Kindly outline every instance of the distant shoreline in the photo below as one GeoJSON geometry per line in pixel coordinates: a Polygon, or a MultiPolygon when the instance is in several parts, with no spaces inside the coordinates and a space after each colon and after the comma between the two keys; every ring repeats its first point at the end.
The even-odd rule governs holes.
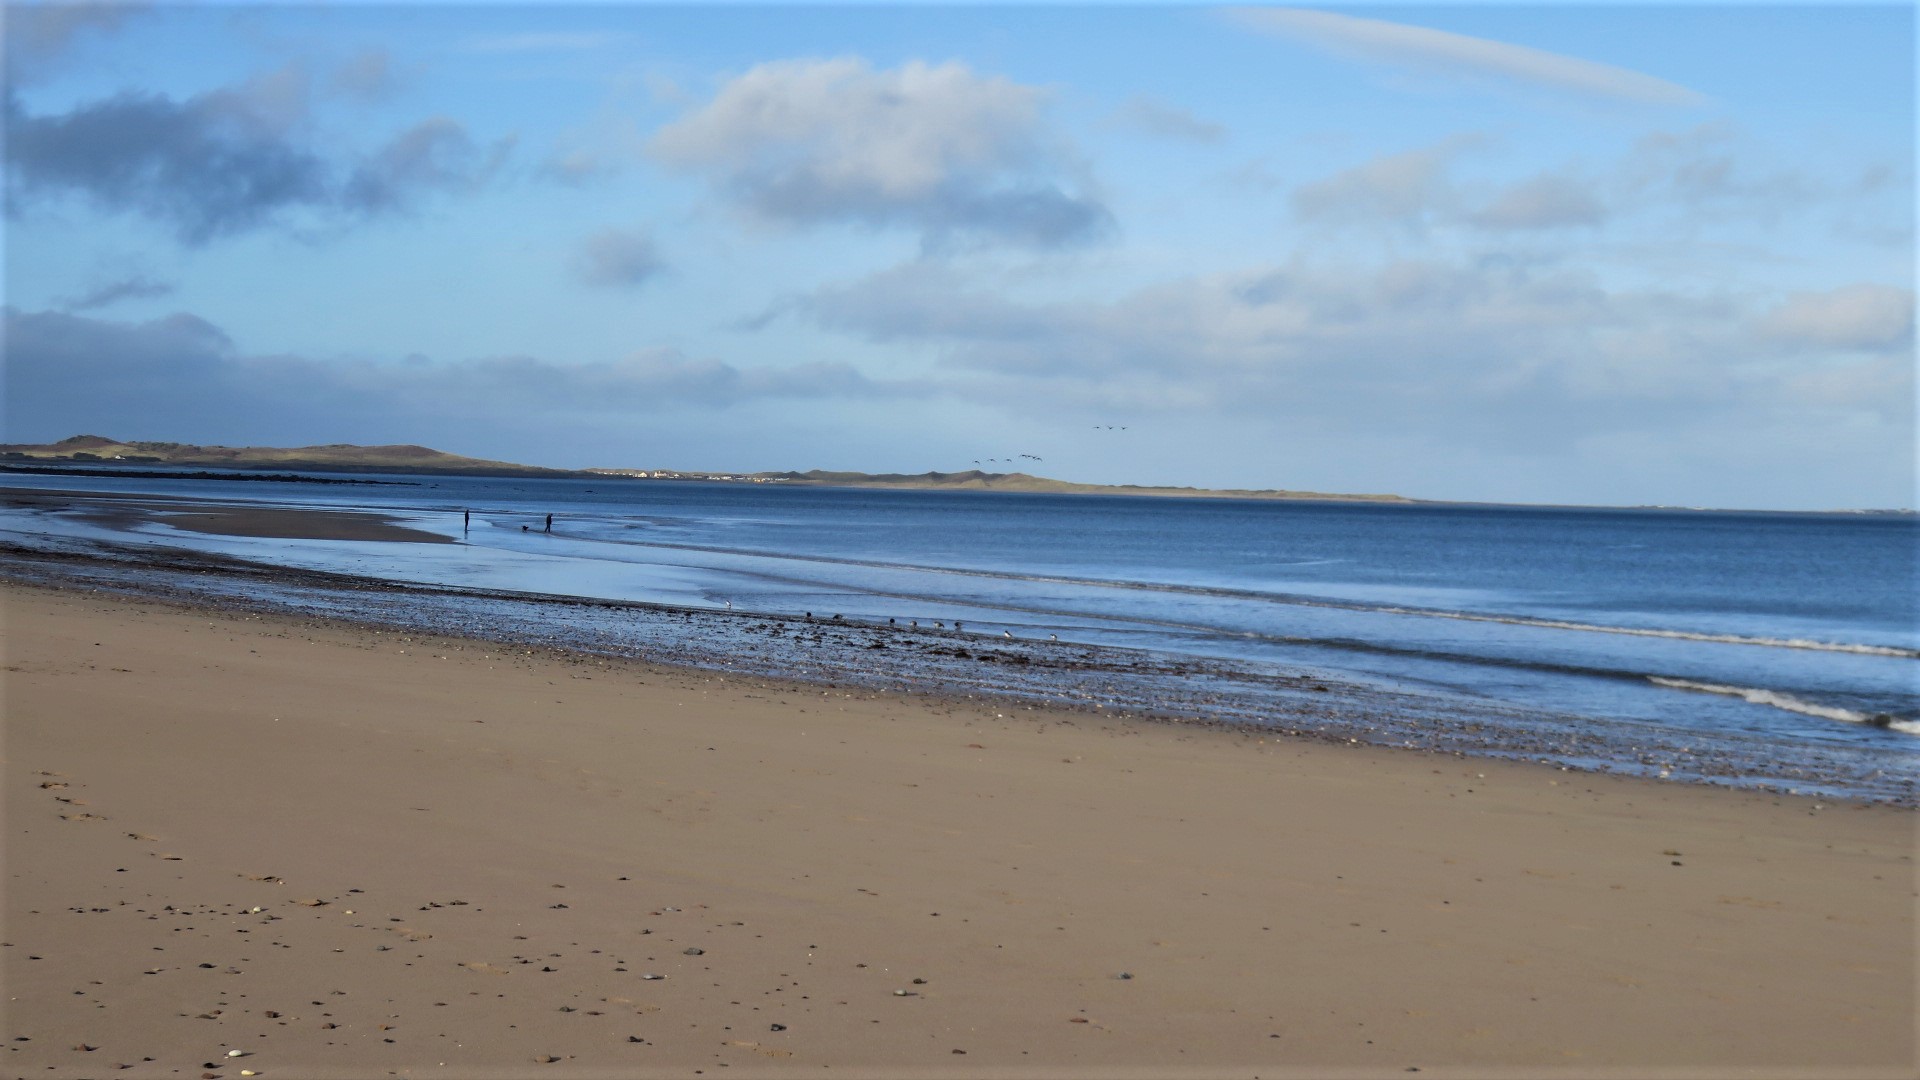
{"type": "Polygon", "coordinates": [[[142,478],[331,483],[396,483],[400,481],[350,480],[301,473],[385,473],[437,476],[710,483],[880,490],[1124,496],[1159,498],[1335,502],[1387,506],[1487,506],[1720,513],[1837,514],[1877,517],[1914,517],[1912,508],[1841,508],[1798,510],[1646,504],[1505,503],[1488,501],[1421,499],[1396,494],[1332,493],[1283,489],[1221,489],[1160,485],[1078,483],[1021,473],[993,473],[974,470],[910,474],[831,471],[824,470],[740,472],[622,468],[558,469],[465,457],[414,445],[368,446],[341,444],[295,448],[202,446],[182,443],[120,442],[100,436],[76,436],[56,443],[0,445],[0,472],[142,478]]]}

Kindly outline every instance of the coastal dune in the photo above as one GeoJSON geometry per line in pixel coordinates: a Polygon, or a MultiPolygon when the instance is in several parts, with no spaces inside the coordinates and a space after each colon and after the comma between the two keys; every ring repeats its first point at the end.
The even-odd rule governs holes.
{"type": "Polygon", "coordinates": [[[4,585],[7,1066],[11,1075],[242,1076],[836,1075],[1029,1076],[1588,1075],[1913,1076],[1915,1060],[1913,811],[1011,706],[762,680],[287,617],[246,615],[94,593],[4,585]]]}

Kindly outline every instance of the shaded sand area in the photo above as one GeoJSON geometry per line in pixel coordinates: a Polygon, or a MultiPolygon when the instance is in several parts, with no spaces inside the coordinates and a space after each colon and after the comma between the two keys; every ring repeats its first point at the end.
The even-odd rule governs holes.
{"type": "Polygon", "coordinates": [[[211,534],[264,538],[433,543],[452,543],[451,538],[394,523],[390,517],[370,512],[221,504],[199,499],[0,488],[0,496],[10,505],[62,510],[79,508],[87,521],[122,529],[153,521],[179,530],[211,534]]]}
{"type": "Polygon", "coordinates": [[[1914,812],[1103,718],[760,681],[313,621],[202,611],[94,594],[5,586],[5,1073],[20,1076],[842,1076],[1276,1076],[1441,1075],[1909,1076],[1914,1075],[1914,812]]]}

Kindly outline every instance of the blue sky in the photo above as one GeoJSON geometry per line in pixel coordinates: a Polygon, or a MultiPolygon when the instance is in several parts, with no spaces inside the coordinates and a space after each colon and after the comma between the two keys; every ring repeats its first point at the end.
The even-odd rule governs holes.
{"type": "Polygon", "coordinates": [[[77,433],[228,444],[418,442],[465,454],[549,465],[900,471],[1019,468],[1078,481],[1376,492],[1471,500],[1817,508],[1914,505],[1914,16],[1908,7],[1409,6],[1332,8],[532,5],[128,6],[8,5],[5,439],[36,442],[77,433]]]}

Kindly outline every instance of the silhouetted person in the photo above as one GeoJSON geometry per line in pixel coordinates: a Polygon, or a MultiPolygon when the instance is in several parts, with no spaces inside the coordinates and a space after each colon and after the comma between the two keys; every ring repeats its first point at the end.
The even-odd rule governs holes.
{"type": "Polygon", "coordinates": [[[463,533],[470,530],[470,510],[463,511],[463,533]]]}
{"type": "Polygon", "coordinates": [[[549,533],[550,535],[553,519],[553,514],[547,514],[545,520],[545,525],[544,532],[549,533]]]}

